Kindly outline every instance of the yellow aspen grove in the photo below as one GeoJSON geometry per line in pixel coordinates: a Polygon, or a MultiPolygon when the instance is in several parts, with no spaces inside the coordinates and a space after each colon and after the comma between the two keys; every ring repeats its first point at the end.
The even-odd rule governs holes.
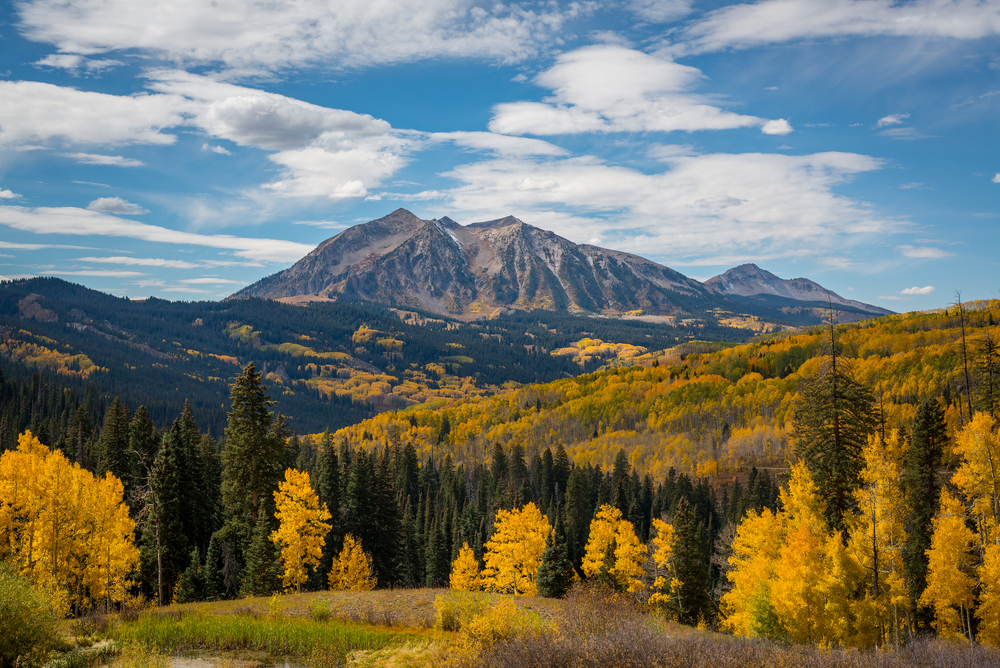
{"type": "Polygon", "coordinates": [[[674,592],[680,584],[670,568],[670,560],[673,555],[675,532],[673,526],[658,518],[654,518],[651,523],[654,535],[651,541],[653,545],[653,559],[655,566],[654,581],[652,586],[653,592],[647,602],[650,607],[666,605],[672,592],[674,592]]]}
{"type": "Polygon", "coordinates": [[[758,514],[750,511],[739,525],[732,544],[732,552],[729,561],[731,567],[726,576],[733,588],[723,595],[721,602],[725,613],[724,625],[735,634],[746,637],[765,637],[776,639],[783,636],[784,632],[776,615],[771,598],[771,587],[784,538],[784,516],[764,509],[758,514]]]}
{"type": "Polygon", "coordinates": [[[964,509],[959,501],[949,493],[946,488],[941,491],[940,511],[933,521],[933,533],[930,549],[926,551],[929,560],[927,586],[920,600],[920,604],[934,607],[936,627],[939,637],[968,638],[973,598],[972,590],[975,582],[972,576],[973,560],[970,550],[975,543],[975,535],[966,526],[964,509]]]}
{"type": "Polygon", "coordinates": [[[533,502],[528,504],[521,509],[509,511],[497,510],[494,535],[486,544],[485,567],[482,572],[482,583],[484,588],[491,591],[529,596],[537,595],[537,575],[551,527],[546,516],[542,515],[533,502]]]}
{"type": "Polygon", "coordinates": [[[979,524],[986,543],[997,543],[1000,538],[998,527],[1000,523],[1000,503],[998,499],[998,490],[1000,470],[1000,437],[997,433],[995,421],[987,413],[976,413],[972,420],[956,435],[953,453],[963,458],[951,481],[960,488],[968,502],[970,515],[979,524]]]}
{"type": "Polygon", "coordinates": [[[139,553],[133,542],[134,524],[122,499],[123,489],[121,481],[111,475],[99,480],[76,464],[71,464],[61,452],[50,450],[27,432],[20,436],[17,450],[5,452],[0,458],[0,559],[12,560],[21,572],[57,595],[65,607],[88,608],[95,600],[108,603],[122,601],[125,594],[124,579],[138,564],[139,553]]]}
{"type": "Polygon", "coordinates": [[[374,589],[377,583],[376,577],[373,570],[371,555],[363,550],[361,543],[351,534],[346,534],[340,556],[334,561],[328,579],[330,590],[343,590],[366,591],[374,589]]]}
{"type": "Polygon", "coordinates": [[[269,540],[279,546],[283,570],[283,584],[286,589],[294,587],[299,593],[308,576],[307,569],[318,566],[327,534],[332,526],[326,521],[332,518],[325,503],[320,505],[318,496],[311,486],[309,474],[293,469],[287,469],[284,481],[280,482],[278,490],[274,493],[276,516],[280,523],[277,531],[272,532],[269,540]]]}
{"type": "Polygon", "coordinates": [[[901,630],[905,628],[909,598],[904,573],[903,550],[907,537],[904,526],[908,511],[901,481],[904,444],[898,430],[892,429],[884,442],[876,435],[871,435],[862,453],[864,468],[861,475],[861,485],[854,495],[859,512],[851,523],[849,546],[851,556],[857,563],[867,594],[855,607],[856,616],[866,621],[868,641],[861,644],[881,644],[887,641],[899,642],[901,630]]]}
{"type": "Polygon", "coordinates": [[[610,573],[621,588],[631,593],[637,592],[645,587],[641,579],[644,573],[643,565],[647,559],[647,547],[640,542],[631,523],[623,518],[619,509],[609,505],[602,505],[590,525],[590,531],[582,566],[584,573],[587,577],[593,577],[600,572],[609,545],[614,541],[615,564],[610,573]]]}
{"type": "Polygon", "coordinates": [[[1000,545],[992,544],[986,546],[984,553],[984,562],[980,572],[980,580],[982,587],[979,606],[976,612],[976,616],[980,623],[978,639],[981,643],[995,647],[1000,647],[1000,545]]]}
{"type": "Polygon", "coordinates": [[[458,555],[452,566],[449,582],[451,589],[463,591],[479,591],[482,587],[479,565],[474,552],[465,541],[458,555]]]}

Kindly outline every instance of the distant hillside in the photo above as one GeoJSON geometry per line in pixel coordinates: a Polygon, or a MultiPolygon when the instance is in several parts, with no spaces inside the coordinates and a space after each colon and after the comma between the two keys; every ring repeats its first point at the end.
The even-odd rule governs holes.
{"type": "Polygon", "coordinates": [[[887,315],[893,313],[883,308],[844,298],[807,278],[782,279],[754,264],[743,264],[703,283],[711,291],[742,304],[760,304],[780,308],[785,313],[810,306],[814,308],[843,307],[840,322],[852,322],[872,316],[887,315]]]}
{"type": "MultiPolygon", "coordinates": [[[[619,449],[624,449],[633,465],[659,479],[671,468],[701,477],[732,466],[787,466],[790,443],[790,406],[801,380],[819,370],[826,333],[823,327],[802,333],[772,336],[744,345],[688,343],[662,353],[639,356],[614,364],[615,368],[523,388],[501,395],[457,401],[440,410],[409,410],[405,414],[387,413],[335,433],[335,439],[359,448],[387,442],[412,443],[422,455],[450,453],[468,465],[485,461],[495,444],[521,445],[530,461],[539,451],[562,444],[574,462],[610,467],[619,449]],[[440,437],[445,419],[449,425],[443,445],[440,437]]],[[[952,431],[968,417],[962,364],[960,324],[956,309],[940,312],[887,316],[866,323],[838,326],[838,343],[846,363],[856,379],[871,386],[884,409],[886,428],[908,427],[921,400],[940,397],[946,407],[946,419],[952,431]]],[[[1000,300],[968,305],[965,320],[974,394],[979,393],[979,350],[1000,317],[1000,300]]]]}
{"type": "Polygon", "coordinates": [[[199,423],[219,436],[225,423],[230,383],[244,365],[252,361],[262,370],[281,411],[300,432],[342,427],[383,411],[425,404],[439,405],[456,398],[493,394],[505,386],[548,381],[595,369],[607,361],[670,347],[695,335],[734,341],[746,340],[752,332],[720,325],[712,319],[695,327],[610,318],[583,318],[545,311],[517,312],[485,321],[464,323],[422,312],[393,309],[378,304],[347,300],[298,306],[254,299],[195,303],[158,300],[129,301],[50,277],[0,283],[0,362],[10,375],[23,376],[38,370],[82,390],[89,383],[108,401],[119,395],[133,409],[144,403],[159,425],[177,416],[184,399],[191,399],[199,423]]]}

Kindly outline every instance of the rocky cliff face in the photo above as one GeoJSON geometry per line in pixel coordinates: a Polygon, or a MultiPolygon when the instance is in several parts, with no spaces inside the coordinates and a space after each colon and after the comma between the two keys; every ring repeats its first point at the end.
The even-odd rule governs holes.
{"type": "Polygon", "coordinates": [[[423,221],[401,208],[383,218],[351,228],[326,241],[292,267],[253,284],[232,296],[286,299],[309,295],[325,298],[347,295],[389,304],[421,308],[438,313],[462,315],[490,312],[498,308],[535,308],[615,313],[639,309],[656,314],[675,314],[712,306],[717,299],[699,283],[665,267],[635,255],[578,244],[510,217],[463,226],[447,218],[423,221]]]}
{"type": "Polygon", "coordinates": [[[783,279],[753,264],[743,264],[705,282],[705,287],[717,294],[729,297],[739,297],[769,302],[775,304],[783,300],[794,302],[804,302],[823,305],[830,303],[835,306],[845,307],[874,315],[885,315],[893,312],[882,308],[842,297],[806,278],[783,279]]]}

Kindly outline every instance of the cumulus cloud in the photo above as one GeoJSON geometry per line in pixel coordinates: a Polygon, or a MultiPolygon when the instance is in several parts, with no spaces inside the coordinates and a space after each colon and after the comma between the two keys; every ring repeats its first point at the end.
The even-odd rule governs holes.
{"type": "Polygon", "coordinates": [[[170,229],[107,215],[100,212],[71,207],[45,207],[33,208],[13,206],[0,206],[0,224],[19,230],[39,234],[60,234],[65,235],[127,237],[150,242],[202,246],[233,251],[236,256],[252,260],[278,262],[295,262],[312,250],[313,246],[289,241],[257,238],[246,238],[227,235],[206,235],[170,229]]]}
{"type": "Polygon", "coordinates": [[[221,146],[215,145],[210,145],[207,143],[202,144],[202,151],[208,151],[223,155],[231,156],[231,152],[225,148],[221,146]]]}
{"type": "Polygon", "coordinates": [[[936,290],[934,286],[926,286],[924,287],[912,287],[901,290],[899,294],[906,295],[927,295],[932,293],[936,290]]]}
{"type": "Polygon", "coordinates": [[[518,135],[526,134],[551,135],[596,132],[694,131],[766,126],[779,130],[790,129],[786,121],[775,121],[729,112],[691,92],[705,77],[699,69],[616,45],[607,44],[586,47],[560,55],[553,67],[535,77],[533,82],[554,92],[543,102],[515,102],[496,105],[489,129],[495,133],[518,135]]]}
{"type": "Polygon", "coordinates": [[[934,247],[905,245],[901,245],[896,248],[904,257],[916,259],[938,259],[953,256],[953,253],[934,247]]]}
{"type": "Polygon", "coordinates": [[[553,159],[501,158],[460,166],[446,175],[460,182],[453,190],[420,193],[428,198],[439,198],[456,219],[485,219],[509,211],[528,221],[578,241],[598,237],[619,249],[675,258],[690,254],[755,250],[771,245],[828,248],[833,237],[859,237],[896,231],[904,226],[898,221],[881,219],[860,202],[835,194],[834,188],[861,174],[882,168],[882,161],[868,156],[846,153],[824,153],[801,156],[761,154],[692,154],[667,151],[662,158],[669,168],[661,173],[648,174],[588,156],[553,159]]]}
{"type": "Polygon", "coordinates": [[[762,133],[770,135],[786,135],[794,131],[789,122],[785,119],[768,120],[762,127],[762,133]]]}
{"type": "Polygon", "coordinates": [[[16,199],[21,197],[17,194],[8,189],[0,188],[0,199],[16,199]]]}
{"type": "Polygon", "coordinates": [[[101,144],[110,145],[131,143],[168,145],[177,141],[173,135],[162,133],[163,129],[179,125],[183,120],[186,103],[182,98],[165,95],[146,95],[120,96],[79,90],[46,83],[27,81],[0,81],[0,145],[29,145],[57,139],[76,144],[101,144]]]}
{"type": "Polygon", "coordinates": [[[765,0],[752,4],[734,4],[710,12],[690,26],[681,36],[685,42],[681,50],[690,53],[749,48],[762,45],[810,39],[884,35],[889,36],[942,37],[962,39],[976,39],[1000,34],[1000,4],[978,0],[916,0],[904,3],[896,0],[765,0]]]}
{"type": "Polygon", "coordinates": [[[537,55],[558,37],[565,23],[593,9],[593,3],[571,3],[564,7],[547,3],[537,5],[486,3],[484,8],[462,0],[384,0],[379,2],[303,0],[291,3],[184,0],[153,6],[128,0],[27,0],[17,4],[21,31],[31,40],[52,44],[62,53],[89,55],[136,49],[182,63],[221,63],[228,69],[248,71],[271,71],[318,62],[337,63],[342,66],[368,66],[444,57],[479,58],[506,63],[520,62],[537,55]]]}
{"type": "Polygon", "coordinates": [[[1000,172],[999,172],[990,180],[994,183],[1000,183],[1000,172]]]}
{"type": "Polygon", "coordinates": [[[879,128],[892,125],[902,124],[911,115],[908,113],[904,113],[900,114],[893,114],[880,118],[876,123],[874,127],[879,128]]]}
{"type": "Polygon", "coordinates": [[[119,197],[107,197],[105,198],[99,198],[93,201],[88,205],[87,209],[91,211],[129,215],[142,215],[150,212],[141,206],[129,202],[119,197]]]}

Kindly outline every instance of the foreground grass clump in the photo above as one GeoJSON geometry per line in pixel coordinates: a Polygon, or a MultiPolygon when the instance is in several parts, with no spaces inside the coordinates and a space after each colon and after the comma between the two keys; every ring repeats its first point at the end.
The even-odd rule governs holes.
{"type": "Polygon", "coordinates": [[[168,613],[145,613],[133,621],[116,623],[111,630],[111,636],[125,645],[141,645],[156,653],[174,653],[197,650],[262,652],[277,657],[294,657],[318,666],[343,665],[349,653],[358,650],[380,650],[408,643],[426,643],[426,638],[416,634],[377,629],[343,621],[315,621],[311,618],[247,615],[215,615],[196,613],[168,613]]]}
{"type": "Polygon", "coordinates": [[[41,661],[48,651],[58,643],[57,620],[53,610],[53,602],[50,596],[28,579],[18,574],[12,565],[0,562],[0,668],[6,668],[16,665],[28,665],[41,661]]]}
{"type": "Polygon", "coordinates": [[[576,587],[548,625],[532,625],[513,635],[502,635],[479,645],[477,651],[464,653],[460,663],[466,668],[554,668],[561,665],[579,668],[604,668],[610,666],[634,668],[756,668],[776,666],[784,668],[986,668],[1000,665],[1000,651],[984,647],[929,640],[915,641],[898,650],[861,651],[852,649],[827,650],[809,646],[790,646],[761,641],[739,639],[667,624],[644,613],[629,598],[592,587],[576,587]]]}

